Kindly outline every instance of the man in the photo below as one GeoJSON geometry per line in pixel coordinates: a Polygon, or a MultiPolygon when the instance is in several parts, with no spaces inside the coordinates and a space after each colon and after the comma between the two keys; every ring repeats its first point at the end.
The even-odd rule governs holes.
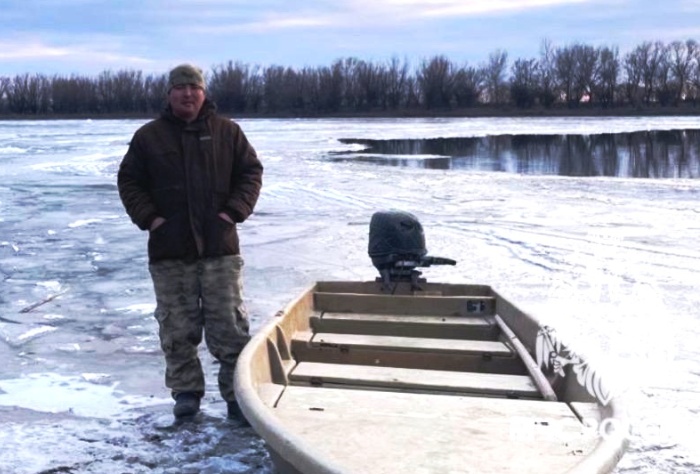
{"type": "Polygon", "coordinates": [[[173,412],[176,418],[191,417],[198,413],[205,388],[205,380],[197,350],[203,335],[210,352],[219,363],[218,387],[227,405],[229,418],[245,422],[235,398],[233,387],[233,374],[238,356],[250,337],[247,315],[242,301],[241,282],[242,261],[236,225],[252,215],[261,188],[263,167],[240,127],[231,120],[217,114],[215,104],[206,98],[205,83],[201,70],[184,63],[169,72],[168,104],[161,117],[146,124],[136,131],[118,172],[119,195],[128,215],[140,229],[149,231],[148,247],[149,265],[157,303],[155,315],[159,325],[159,335],[166,362],[165,382],[175,400],[173,412]]]}

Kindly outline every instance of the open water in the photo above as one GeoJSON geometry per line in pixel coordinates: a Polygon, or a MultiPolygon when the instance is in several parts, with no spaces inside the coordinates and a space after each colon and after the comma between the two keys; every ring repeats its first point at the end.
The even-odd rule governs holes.
{"type": "MultiPolygon", "coordinates": [[[[424,226],[429,254],[457,259],[457,266],[425,269],[424,276],[436,281],[489,283],[547,322],[602,369],[626,399],[633,423],[630,448],[616,472],[643,473],[700,472],[700,444],[695,433],[700,420],[700,238],[700,117],[641,118],[240,120],[266,167],[263,191],[255,215],[240,227],[245,261],[245,295],[255,331],[299,291],[317,280],[375,278],[367,252],[368,222],[376,210],[398,209],[415,213],[424,226]]],[[[215,366],[201,348],[210,379],[201,417],[195,423],[173,426],[169,395],[163,384],[163,363],[157,339],[153,295],[146,264],[146,235],[132,225],[119,203],[115,181],[118,165],[139,120],[0,121],[0,472],[22,474],[75,473],[273,473],[263,444],[251,430],[227,423],[215,385],[215,366]]]]}

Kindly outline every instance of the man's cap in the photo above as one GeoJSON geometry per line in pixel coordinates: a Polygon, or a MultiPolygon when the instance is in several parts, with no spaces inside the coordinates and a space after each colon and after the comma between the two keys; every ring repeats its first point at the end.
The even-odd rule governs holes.
{"type": "Polygon", "coordinates": [[[172,69],[169,74],[168,90],[169,90],[178,85],[195,85],[205,89],[205,83],[202,71],[201,69],[190,64],[181,64],[172,69]]]}

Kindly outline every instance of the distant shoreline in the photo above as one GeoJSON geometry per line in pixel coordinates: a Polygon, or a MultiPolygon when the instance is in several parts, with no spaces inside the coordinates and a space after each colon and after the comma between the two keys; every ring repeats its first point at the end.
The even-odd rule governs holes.
{"type": "MultiPolygon", "coordinates": [[[[410,109],[395,111],[383,111],[323,113],[278,113],[274,114],[262,113],[251,114],[220,111],[221,114],[238,119],[316,119],[389,118],[519,118],[574,117],[631,117],[700,116],[700,104],[680,107],[632,107],[590,108],[583,106],[579,108],[536,108],[524,110],[511,107],[475,107],[460,109],[432,110],[420,109],[410,109]]],[[[0,114],[0,121],[65,120],[89,120],[151,119],[158,117],[160,112],[153,113],[133,113],[129,114],[119,113],[91,114],[0,114]]]]}

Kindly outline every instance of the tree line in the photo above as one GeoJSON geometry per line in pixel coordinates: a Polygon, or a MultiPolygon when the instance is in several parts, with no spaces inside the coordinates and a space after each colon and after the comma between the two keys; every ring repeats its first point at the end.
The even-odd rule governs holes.
{"type": "MultiPolygon", "coordinates": [[[[383,61],[367,61],[351,57],[336,60],[329,66],[295,68],[276,65],[266,67],[231,61],[217,65],[206,73],[208,94],[224,112],[257,115],[301,115],[435,113],[466,110],[478,107],[514,108],[524,111],[538,109],[598,109],[697,106],[700,95],[700,44],[692,40],[669,42],[643,42],[622,56],[617,47],[595,47],[579,43],[556,47],[548,39],[542,42],[538,57],[509,59],[506,51],[494,50],[482,65],[457,64],[442,54],[424,59],[416,67],[396,57],[383,61]]],[[[167,91],[167,74],[144,75],[141,71],[129,70],[111,71],[107,70],[95,77],[76,75],[19,74],[13,77],[0,76],[0,115],[129,115],[152,114],[162,109],[167,91]]]]}

